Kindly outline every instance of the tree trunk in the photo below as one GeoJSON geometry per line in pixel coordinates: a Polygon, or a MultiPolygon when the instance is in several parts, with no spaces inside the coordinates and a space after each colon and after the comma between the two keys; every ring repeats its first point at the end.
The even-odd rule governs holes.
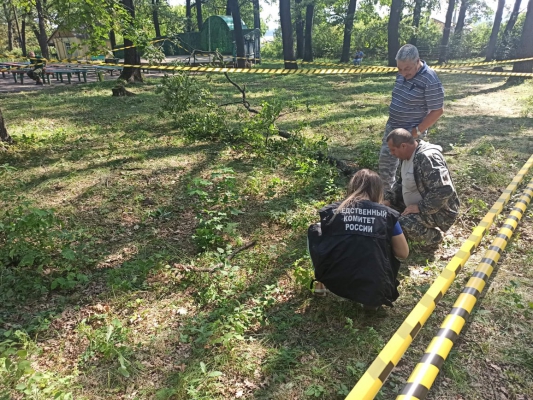
{"type": "Polygon", "coordinates": [[[498,6],[496,12],[492,30],[486,52],[486,60],[484,61],[489,61],[493,60],[500,28],[503,12],[505,4],[505,0],[498,0],[498,6]]]}
{"type": "Polygon", "coordinates": [[[302,17],[302,7],[301,0],[295,0],[296,5],[295,10],[296,15],[295,19],[296,31],[296,59],[300,59],[304,57],[304,41],[305,43],[304,32],[305,22],[302,17]]]}
{"type": "Polygon", "coordinates": [[[515,4],[514,5],[513,10],[507,23],[504,33],[504,38],[509,36],[513,29],[518,17],[520,11],[521,1],[522,0],[515,0],[515,4]]]}
{"type": "Polygon", "coordinates": [[[196,3],[196,9],[197,19],[198,31],[201,31],[203,23],[202,11],[202,7],[200,6],[202,5],[201,0],[197,0],[196,3]]]}
{"type": "MultiPolygon", "coordinates": [[[[253,5],[254,21],[254,29],[257,30],[257,31],[260,36],[261,28],[260,13],[260,9],[259,0],[252,0],[253,5]]],[[[257,50],[256,48],[257,54],[256,53],[255,56],[256,62],[261,62],[260,47],[260,37],[257,41],[257,50]]]]}
{"type": "MultiPolygon", "coordinates": [[[[533,0],[529,0],[526,16],[524,23],[521,37],[519,47],[517,53],[517,58],[526,58],[533,57],[533,0]]],[[[513,72],[533,72],[533,61],[526,61],[524,62],[520,62],[514,63],[513,68],[513,72]]]]}
{"type": "Polygon", "coordinates": [[[454,36],[458,36],[461,35],[464,28],[464,24],[466,15],[466,13],[468,6],[468,0],[462,0],[460,9],[456,26],[454,32],[454,36]]]}
{"type": "Polygon", "coordinates": [[[20,45],[21,45],[22,54],[25,58],[27,56],[26,41],[26,22],[24,17],[21,22],[21,41],[20,45]]]}
{"type": "Polygon", "coordinates": [[[388,25],[388,66],[396,66],[396,56],[398,51],[400,47],[399,36],[399,25],[401,16],[402,8],[402,0],[393,0],[390,9],[390,15],[388,25]]]}
{"type": "Polygon", "coordinates": [[[294,55],[294,45],[292,31],[292,25],[290,5],[290,0],[279,0],[280,8],[280,21],[282,36],[283,51],[286,69],[297,69],[296,61],[294,55]]]}
{"type": "Polygon", "coordinates": [[[423,0],[415,0],[415,5],[413,13],[413,20],[412,25],[414,29],[413,35],[412,35],[410,40],[409,43],[414,45],[415,46],[417,45],[418,31],[418,30],[420,23],[421,14],[423,2],[423,0]]]}
{"type": "Polygon", "coordinates": [[[12,142],[12,138],[10,136],[7,131],[1,109],[0,110],[0,141],[5,142],[11,143],[12,142]]]}
{"type": "Polygon", "coordinates": [[[4,15],[7,22],[7,33],[8,37],[7,48],[10,51],[12,51],[14,46],[13,35],[13,18],[8,8],[6,3],[3,3],[4,15]]]}
{"type": "Polygon", "coordinates": [[[158,11],[159,1],[157,0],[152,0],[152,14],[155,31],[155,33],[157,38],[161,37],[161,34],[159,20],[158,11]]]}
{"type": "Polygon", "coordinates": [[[45,21],[45,16],[43,8],[43,4],[41,0],[35,0],[35,3],[37,11],[38,21],[39,33],[38,38],[39,46],[41,50],[41,56],[46,59],[49,59],[49,53],[48,48],[46,28],[45,21]]]}
{"type": "MultiPolygon", "coordinates": [[[[137,50],[137,47],[129,47],[135,44],[128,38],[124,37],[124,46],[126,47],[124,50],[124,64],[136,65],[140,65],[140,56],[137,50]]],[[[121,74],[119,78],[128,82],[142,82],[143,80],[140,67],[124,67],[121,74]]],[[[132,19],[132,24],[135,19],[135,10],[133,0],[121,0],[121,2],[124,7],[129,13],[132,19]]]]}
{"type": "Polygon", "coordinates": [[[226,16],[230,16],[232,15],[231,10],[231,0],[227,0],[226,5],[226,10],[225,14],[226,16]]]}
{"type": "Polygon", "coordinates": [[[240,8],[238,0],[230,0],[229,2],[232,13],[234,29],[234,37],[236,48],[236,63],[238,68],[245,68],[246,61],[245,56],[244,39],[240,12],[240,8]]]}
{"type": "Polygon", "coordinates": [[[111,30],[109,33],[109,38],[112,51],[116,46],[116,38],[114,30],[111,30]]]}
{"type": "MultiPolygon", "coordinates": [[[[22,40],[21,31],[19,26],[17,13],[15,8],[12,2],[11,1],[12,12],[13,10],[13,15],[15,22],[16,30],[17,28],[18,40],[19,45],[22,49],[22,40]]],[[[24,57],[26,55],[24,51],[23,53],[24,57]]]]}
{"type": "Polygon", "coordinates": [[[191,31],[191,0],[186,0],[186,31],[189,32],[191,31]]]}
{"type": "Polygon", "coordinates": [[[455,6],[455,0],[449,0],[448,8],[447,10],[445,24],[443,32],[443,35],[440,47],[440,51],[438,63],[444,63],[447,61],[448,53],[448,48],[451,29],[451,25],[455,6]]]}
{"type": "Polygon", "coordinates": [[[303,61],[307,61],[309,62],[313,61],[312,37],[313,22],[314,14],[314,7],[315,7],[314,3],[306,5],[305,33],[304,48],[304,54],[303,61]]]}
{"type": "Polygon", "coordinates": [[[355,11],[356,9],[356,0],[350,0],[349,3],[347,12],[346,16],[344,34],[342,52],[340,62],[350,62],[351,49],[350,48],[353,28],[355,11]]]}
{"type": "Polygon", "coordinates": [[[14,47],[13,32],[13,24],[11,19],[10,18],[7,22],[8,37],[8,41],[7,46],[8,51],[12,51],[14,47]]]}

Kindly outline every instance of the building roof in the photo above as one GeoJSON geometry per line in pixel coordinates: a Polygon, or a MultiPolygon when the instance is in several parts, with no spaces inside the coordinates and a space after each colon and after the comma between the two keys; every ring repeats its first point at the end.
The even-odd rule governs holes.
{"type": "Polygon", "coordinates": [[[81,33],[78,33],[73,30],[65,29],[61,28],[57,28],[53,33],[48,39],[48,44],[51,45],[53,44],[53,39],[60,38],[70,38],[87,39],[89,35],[81,33]]]}
{"type": "MultiPolygon", "coordinates": [[[[228,27],[230,31],[233,31],[234,29],[233,17],[232,16],[222,15],[215,15],[217,16],[212,16],[206,19],[206,22],[205,20],[204,25],[207,24],[207,21],[212,18],[219,18],[223,20],[228,27]]],[[[241,19],[241,24],[243,29],[248,29],[244,22],[241,19]]]]}

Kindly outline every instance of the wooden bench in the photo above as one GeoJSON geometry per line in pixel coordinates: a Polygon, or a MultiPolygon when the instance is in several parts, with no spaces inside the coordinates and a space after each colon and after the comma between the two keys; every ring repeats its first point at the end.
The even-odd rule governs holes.
{"type": "Polygon", "coordinates": [[[64,84],[63,75],[66,75],[69,84],[73,83],[72,82],[72,74],[76,74],[80,83],[82,75],[83,77],[84,83],[87,83],[87,69],[74,69],[64,68],[66,69],[49,68],[46,72],[55,75],[56,81],[60,81],[64,84]]]}
{"type": "MultiPolygon", "coordinates": [[[[13,75],[14,81],[16,83],[18,83],[18,78],[20,79],[20,83],[24,85],[24,78],[26,74],[30,71],[32,71],[32,69],[20,69],[14,70],[13,69],[6,71],[13,75]]],[[[41,75],[42,80],[50,84],[50,75],[53,75],[53,72],[43,71],[41,75]]]]}

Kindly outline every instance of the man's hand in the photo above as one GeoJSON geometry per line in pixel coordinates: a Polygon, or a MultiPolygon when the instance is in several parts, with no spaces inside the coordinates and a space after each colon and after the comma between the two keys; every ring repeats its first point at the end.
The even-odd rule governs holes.
{"type": "Polygon", "coordinates": [[[408,206],[407,206],[403,212],[402,215],[415,214],[420,213],[419,208],[417,204],[412,205],[408,206]]]}
{"type": "Polygon", "coordinates": [[[389,207],[391,206],[391,204],[389,200],[383,200],[382,204],[389,207]]]}

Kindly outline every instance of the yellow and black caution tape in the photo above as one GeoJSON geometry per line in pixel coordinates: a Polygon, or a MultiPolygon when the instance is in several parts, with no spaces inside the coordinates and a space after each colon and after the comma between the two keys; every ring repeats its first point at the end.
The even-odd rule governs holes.
{"type": "MultiPolygon", "coordinates": [[[[137,47],[137,45],[130,45],[132,46],[127,46],[119,48],[111,49],[111,51],[118,51],[126,49],[133,48],[137,47]]],[[[152,44],[158,42],[167,40],[167,38],[164,38],[160,39],[156,39],[148,42],[148,44],[152,44]]]]}
{"type": "Polygon", "coordinates": [[[398,363],[405,352],[429,317],[473,252],[477,247],[485,234],[493,223],[495,218],[503,209],[533,164],[533,154],[517,174],[476,228],[443,270],[388,342],[349,394],[345,400],[373,400],[393,369],[398,363]]]}
{"type": "MultiPolygon", "coordinates": [[[[267,74],[278,74],[283,75],[294,74],[315,75],[368,74],[377,74],[382,73],[397,72],[397,68],[393,67],[377,66],[327,69],[313,68],[288,69],[282,68],[243,68],[221,67],[207,66],[161,65],[139,64],[115,64],[98,61],[72,60],[64,59],[66,60],[48,60],[48,62],[60,62],[74,64],[81,64],[109,66],[139,68],[155,70],[172,71],[181,71],[205,73],[223,73],[227,72],[236,73],[267,74]]],[[[504,72],[500,72],[473,70],[461,70],[442,68],[438,72],[495,76],[520,77],[533,78],[533,73],[504,72]]]]}
{"type": "Polygon", "coordinates": [[[396,400],[421,400],[425,399],[449,353],[466,322],[493,271],[531,200],[533,196],[533,179],[532,179],[515,205],[477,267],[454,304],[452,309],[441,325],[436,335],[427,348],[421,360],[417,365],[408,379],[406,384],[396,400]]]}
{"type": "Polygon", "coordinates": [[[504,60],[496,60],[488,62],[476,62],[454,63],[444,63],[444,64],[429,66],[434,69],[458,68],[478,66],[484,66],[504,64],[519,62],[529,61],[533,60],[533,56],[529,58],[514,59],[504,60]]]}
{"type": "MultiPolygon", "coordinates": [[[[502,60],[496,60],[488,62],[476,62],[454,63],[447,63],[435,65],[428,65],[433,69],[440,69],[461,68],[479,66],[499,65],[533,60],[533,56],[529,58],[516,59],[502,60]]],[[[304,61],[285,60],[279,59],[267,59],[261,58],[261,62],[278,63],[295,63],[303,65],[313,65],[336,66],[345,66],[351,64],[351,62],[326,62],[304,61]]],[[[245,59],[249,60],[254,58],[244,57],[235,57],[238,59],[245,59]]],[[[373,66],[369,65],[369,67],[376,67],[378,66],[373,66]]]]}

